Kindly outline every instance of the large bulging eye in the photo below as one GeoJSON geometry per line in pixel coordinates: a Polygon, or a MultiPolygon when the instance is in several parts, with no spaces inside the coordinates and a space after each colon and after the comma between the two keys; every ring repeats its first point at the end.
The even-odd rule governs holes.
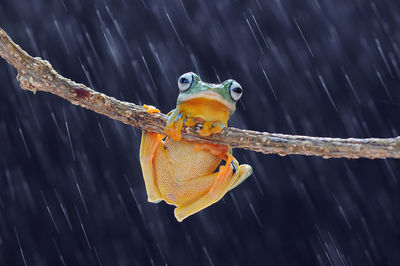
{"type": "Polygon", "coordinates": [[[233,81],[230,86],[229,88],[229,92],[231,97],[234,102],[238,101],[242,95],[243,91],[241,85],[235,81],[233,81]]]}
{"type": "Polygon", "coordinates": [[[190,72],[182,75],[178,80],[178,85],[180,92],[184,92],[186,91],[192,86],[194,78],[192,73],[190,72]]]}

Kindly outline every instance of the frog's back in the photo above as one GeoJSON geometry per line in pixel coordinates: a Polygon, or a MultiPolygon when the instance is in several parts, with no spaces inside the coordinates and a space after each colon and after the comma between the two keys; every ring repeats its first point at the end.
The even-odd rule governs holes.
{"type": "Polygon", "coordinates": [[[212,174],[222,160],[206,150],[196,150],[194,143],[182,140],[178,142],[168,138],[160,143],[156,150],[153,160],[154,169],[158,188],[165,201],[170,204],[179,205],[192,200],[206,193],[211,186],[216,175],[212,174]]]}

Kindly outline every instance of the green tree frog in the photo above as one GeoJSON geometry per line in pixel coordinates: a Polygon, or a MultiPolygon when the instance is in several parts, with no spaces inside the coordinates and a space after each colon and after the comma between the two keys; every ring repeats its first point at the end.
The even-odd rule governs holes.
{"type": "MultiPolygon", "coordinates": [[[[242,88],[235,80],[227,80],[221,84],[213,84],[202,82],[199,76],[194,73],[190,72],[181,76],[178,80],[179,93],[176,108],[169,113],[169,117],[164,131],[165,135],[143,131],[140,150],[140,161],[149,202],[157,203],[163,200],[169,204],[176,206],[174,213],[177,220],[180,221],[220,200],[225,194],[245,180],[252,172],[252,167],[246,164],[240,165],[232,155],[232,148],[226,145],[219,145],[198,143],[181,139],[181,131],[183,126],[194,126],[201,122],[202,126],[198,133],[203,136],[220,133],[227,124],[229,118],[234,112],[236,108],[236,103],[242,95],[242,88]],[[217,169],[221,162],[225,160],[225,164],[217,169]]],[[[159,112],[153,107],[144,105],[148,112],[159,112]]]]}

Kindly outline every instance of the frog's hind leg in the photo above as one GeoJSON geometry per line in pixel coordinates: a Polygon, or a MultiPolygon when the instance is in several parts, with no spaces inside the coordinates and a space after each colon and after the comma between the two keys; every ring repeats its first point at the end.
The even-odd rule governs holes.
{"type": "Polygon", "coordinates": [[[162,201],[161,195],[157,187],[153,167],[153,160],[154,154],[158,146],[162,140],[164,136],[159,134],[150,132],[142,131],[142,136],[140,148],[140,162],[144,179],[146,190],[148,197],[148,201],[155,203],[162,201]]]}
{"type": "MultiPolygon", "coordinates": [[[[219,157],[224,160],[228,159],[228,154],[230,153],[229,149],[230,150],[229,146],[224,145],[220,145],[205,143],[195,143],[194,146],[195,150],[207,150],[211,153],[219,157]]],[[[252,168],[250,165],[244,164],[239,166],[238,162],[234,159],[233,160],[231,164],[234,169],[239,169],[239,172],[237,177],[230,187],[229,190],[231,190],[240,184],[249,177],[252,173],[252,168]]]]}
{"type": "Polygon", "coordinates": [[[236,160],[231,154],[228,154],[228,158],[226,162],[225,166],[221,166],[219,171],[216,176],[212,185],[207,193],[198,199],[189,203],[178,206],[175,210],[175,216],[178,221],[181,221],[191,215],[207,207],[220,200],[226,193],[235,183],[240,173],[240,169],[236,160]]]}

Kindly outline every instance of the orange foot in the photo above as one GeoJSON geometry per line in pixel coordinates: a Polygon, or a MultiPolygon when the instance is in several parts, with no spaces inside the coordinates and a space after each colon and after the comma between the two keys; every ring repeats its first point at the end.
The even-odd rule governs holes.
{"type": "Polygon", "coordinates": [[[160,110],[155,107],[151,105],[148,105],[144,104],[143,106],[146,111],[146,112],[151,113],[160,113],[160,110]]]}
{"type": "Polygon", "coordinates": [[[221,132],[225,126],[223,123],[216,121],[217,122],[211,121],[206,121],[208,122],[204,122],[202,127],[200,131],[198,132],[200,136],[209,136],[213,134],[216,134],[221,132]]]}

